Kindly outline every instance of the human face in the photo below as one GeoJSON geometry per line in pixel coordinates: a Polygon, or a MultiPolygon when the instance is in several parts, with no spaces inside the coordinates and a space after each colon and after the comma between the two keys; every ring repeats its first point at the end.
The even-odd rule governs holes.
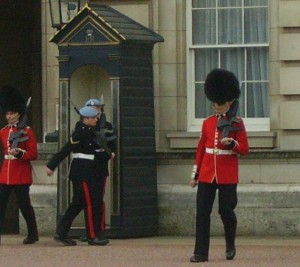
{"type": "Polygon", "coordinates": [[[93,117],[87,117],[83,118],[83,123],[90,127],[96,126],[96,125],[98,118],[97,116],[93,117]]]}
{"type": "Polygon", "coordinates": [[[214,101],[213,106],[215,113],[220,114],[226,113],[228,110],[233,101],[228,101],[226,102],[221,104],[217,103],[215,103],[214,101]]]}
{"type": "Polygon", "coordinates": [[[6,111],[6,119],[9,125],[12,125],[18,122],[20,117],[20,114],[17,112],[12,111],[8,111],[7,113],[6,111]]]}

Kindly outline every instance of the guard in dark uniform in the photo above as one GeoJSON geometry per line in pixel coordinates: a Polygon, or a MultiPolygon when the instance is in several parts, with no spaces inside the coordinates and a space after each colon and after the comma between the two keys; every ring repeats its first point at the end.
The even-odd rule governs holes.
{"type": "Polygon", "coordinates": [[[116,137],[113,127],[111,123],[107,121],[105,112],[104,111],[104,102],[101,98],[100,100],[96,99],[89,99],[85,104],[85,106],[91,106],[95,108],[98,113],[99,120],[98,120],[95,128],[98,141],[100,148],[95,150],[96,174],[98,179],[102,180],[102,210],[101,215],[102,213],[100,229],[103,234],[105,231],[105,205],[104,198],[106,183],[107,179],[109,175],[109,160],[111,160],[115,157],[116,149],[116,137]]]}
{"type": "Polygon", "coordinates": [[[79,112],[82,117],[82,123],[72,134],[70,139],[65,145],[47,164],[47,175],[52,175],[59,163],[73,151],[72,160],[70,168],[69,177],[72,182],[73,190],[73,196],[72,201],[61,220],[58,223],[54,237],[55,241],[59,241],[67,245],[76,245],[76,242],[68,236],[68,232],[76,216],[84,209],[85,211],[85,216],[88,241],[90,245],[106,245],[109,241],[101,236],[98,223],[101,217],[101,208],[98,201],[99,189],[101,185],[99,181],[95,176],[95,158],[94,151],[100,147],[95,141],[96,136],[93,128],[96,124],[98,119],[96,110],[91,107],[82,107],[79,112]]]}

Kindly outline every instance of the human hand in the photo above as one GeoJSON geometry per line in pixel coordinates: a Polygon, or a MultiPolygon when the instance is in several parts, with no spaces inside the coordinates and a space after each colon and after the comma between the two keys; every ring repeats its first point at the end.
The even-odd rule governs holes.
{"type": "Polygon", "coordinates": [[[189,184],[191,184],[189,185],[193,188],[197,186],[198,182],[196,179],[191,179],[189,184]]]}
{"type": "Polygon", "coordinates": [[[54,172],[55,171],[53,171],[47,167],[46,170],[47,176],[52,176],[54,172]]]}
{"type": "Polygon", "coordinates": [[[221,144],[226,145],[232,144],[231,143],[235,140],[233,138],[225,137],[220,140],[221,144]]]}
{"type": "Polygon", "coordinates": [[[10,150],[9,154],[12,155],[17,155],[19,153],[19,149],[18,148],[14,148],[10,150]]]}

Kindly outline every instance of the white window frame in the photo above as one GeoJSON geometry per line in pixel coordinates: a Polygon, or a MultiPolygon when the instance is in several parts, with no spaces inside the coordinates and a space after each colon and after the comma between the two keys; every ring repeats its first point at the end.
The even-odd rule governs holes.
{"type": "MultiPolygon", "coordinates": [[[[192,0],[186,0],[186,31],[187,59],[186,57],[187,65],[187,131],[193,132],[200,131],[203,122],[205,118],[195,118],[195,52],[194,48],[207,48],[211,47],[216,48],[220,48],[221,46],[213,46],[193,45],[192,40],[192,0]]],[[[266,118],[243,118],[245,125],[247,131],[251,131],[255,132],[262,131],[270,131],[270,118],[268,117],[266,118]]],[[[240,45],[222,46],[224,47],[249,47],[253,46],[258,47],[255,45],[250,45],[240,45]]],[[[269,47],[269,43],[265,45],[261,45],[261,47],[265,46],[269,47]]]]}

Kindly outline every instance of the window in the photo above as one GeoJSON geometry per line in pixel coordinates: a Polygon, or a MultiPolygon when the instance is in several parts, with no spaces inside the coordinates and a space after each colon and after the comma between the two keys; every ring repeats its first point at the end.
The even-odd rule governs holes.
{"type": "Polygon", "coordinates": [[[204,82],[207,74],[214,68],[223,68],[232,71],[238,78],[241,84],[241,92],[239,110],[239,115],[243,117],[248,131],[266,131],[270,129],[268,89],[269,84],[268,77],[268,0],[187,0],[187,39],[188,55],[187,60],[188,72],[188,101],[189,105],[188,116],[188,129],[191,131],[199,131],[203,119],[213,113],[211,104],[206,98],[204,92],[204,82]]]}

